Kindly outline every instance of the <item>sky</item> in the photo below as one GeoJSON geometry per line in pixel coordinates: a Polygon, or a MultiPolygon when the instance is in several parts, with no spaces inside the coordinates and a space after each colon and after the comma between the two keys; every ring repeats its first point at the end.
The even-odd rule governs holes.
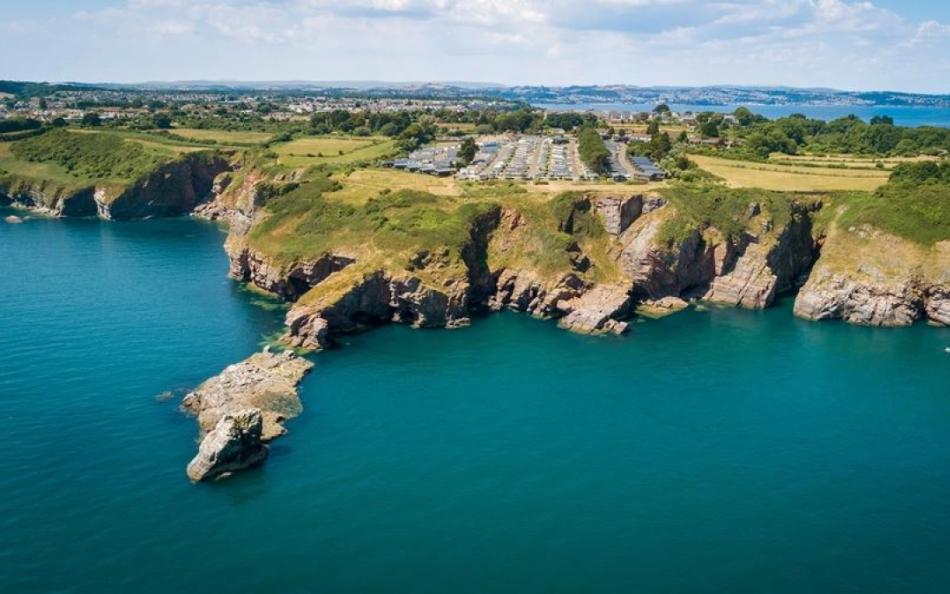
{"type": "Polygon", "coordinates": [[[642,85],[776,85],[938,93],[950,93],[950,2],[943,0],[230,0],[0,0],[0,79],[100,82],[208,80],[292,80],[467,81],[518,85],[623,84],[642,85]]]}

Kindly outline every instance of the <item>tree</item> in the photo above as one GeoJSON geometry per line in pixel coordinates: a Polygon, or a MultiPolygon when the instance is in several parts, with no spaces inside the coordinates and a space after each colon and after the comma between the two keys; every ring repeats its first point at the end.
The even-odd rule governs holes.
{"type": "Polygon", "coordinates": [[[892,117],[885,115],[882,116],[875,116],[871,118],[870,122],[871,126],[880,125],[894,126],[894,121],[892,117]]]}
{"type": "Polygon", "coordinates": [[[460,160],[464,165],[468,165],[473,161],[477,151],[477,145],[472,137],[466,137],[462,143],[458,155],[460,160]]]}
{"type": "Polygon", "coordinates": [[[172,121],[168,114],[162,113],[158,113],[153,116],[153,123],[156,128],[162,129],[166,130],[172,128],[172,121]]]}
{"type": "Polygon", "coordinates": [[[412,151],[429,142],[435,137],[436,131],[436,127],[431,121],[426,119],[412,124],[405,129],[398,137],[398,145],[401,150],[406,151],[412,151]]]}
{"type": "Polygon", "coordinates": [[[61,117],[56,117],[58,118],[53,119],[51,123],[52,126],[58,128],[67,126],[67,123],[65,119],[61,117]]]}
{"type": "Polygon", "coordinates": [[[45,98],[40,98],[38,104],[39,109],[41,110],[45,110],[49,107],[45,98]]]}
{"type": "Polygon", "coordinates": [[[719,131],[718,121],[715,119],[709,119],[701,124],[699,129],[701,134],[705,137],[714,138],[718,138],[720,134],[719,131]]]}
{"type": "Polygon", "coordinates": [[[602,174],[606,173],[609,169],[610,157],[610,153],[600,135],[595,128],[585,126],[581,128],[578,134],[578,152],[583,162],[589,166],[593,171],[602,174]]]}
{"type": "Polygon", "coordinates": [[[655,161],[659,161],[663,159],[668,155],[672,148],[672,143],[670,139],[669,134],[664,132],[664,133],[656,135],[651,139],[650,146],[650,156],[655,161]]]}
{"type": "Polygon", "coordinates": [[[83,116],[81,121],[82,125],[87,126],[98,126],[102,124],[100,115],[96,112],[86,112],[83,116]]]}
{"type": "Polygon", "coordinates": [[[689,142],[689,138],[687,133],[685,130],[681,131],[677,139],[677,142],[685,144],[689,142]]]}
{"type": "Polygon", "coordinates": [[[654,107],[654,113],[661,115],[667,115],[671,113],[670,107],[665,103],[660,103],[654,107]]]}
{"type": "Polygon", "coordinates": [[[755,122],[755,115],[748,108],[744,107],[740,107],[735,110],[733,115],[735,116],[740,126],[745,127],[749,126],[755,122]]]}
{"type": "Polygon", "coordinates": [[[651,136],[656,136],[660,131],[660,127],[658,122],[654,120],[649,123],[646,130],[647,134],[651,136]]]}

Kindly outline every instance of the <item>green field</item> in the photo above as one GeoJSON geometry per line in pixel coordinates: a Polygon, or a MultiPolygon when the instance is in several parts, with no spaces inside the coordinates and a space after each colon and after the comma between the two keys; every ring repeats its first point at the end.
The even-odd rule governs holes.
{"type": "Polygon", "coordinates": [[[80,129],[71,128],[55,130],[17,142],[0,143],[0,170],[16,179],[49,183],[64,188],[77,188],[106,184],[122,185],[149,173],[159,166],[188,153],[209,150],[209,147],[184,143],[159,136],[134,131],[105,129],[80,129]]]}
{"type": "Polygon", "coordinates": [[[66,188],[77,188],[89,185],[90,181],[71,174],[62,166],[54,163],[40,162],[32,162],[19,159],[11,153],[11,143],[0,143],[0,175],[9,174],[32,180],[51,183],[66,188]]]}
{"type": "Polygon", "coordinates": [[[234,131],[210,129],[182,128],[176,128],[170,131],[173,134],[198,141],[214,141],[219,144],[224,145],[234,144],[238,145],[245,144],[260,144],[268,140],[273,134],[265,132],[241,131],[234,131]]]}
{"type": "Polygon", "coordinates": [[[395,143],[390,139],[383,137],[320,136],[299,138],[273,147],[278,156],[278,163],[283,166],[294,168],[323,164],[341,164],[382,159],[392,154],[395,149],[395,143]]]}
{"type": "Polygon", "coordinates": [[[887,182],[889,173],[886,169],[867,168],[863,169],[825,166],[815,163],[792,165],[743,161],[700,155],[690,155],[690,159],[702,169],[724,180],[727,185],[736,188],[757,188],[779,191],[846,191],[850,190],[873,191],[887,182]]]}

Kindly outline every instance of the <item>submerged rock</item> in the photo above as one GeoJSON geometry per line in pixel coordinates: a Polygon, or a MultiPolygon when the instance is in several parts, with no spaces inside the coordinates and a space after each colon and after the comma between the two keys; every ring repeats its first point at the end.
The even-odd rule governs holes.
{"type": "Polygon", "coordinates": [[[187,466],[187,474],[192,481],[199,481],[224,477],[259,463],[267,457],[268,449],[262,439],[263,422],[261,410],[255,408],[227,414],[220,419],[215,426],[202,440],[197,454],[187,466]]]}
{"type": "MultiPolygon", "coordinates": [[[[226,453],[228,472],[233,472],[240,461],[244,460],[246,466],[258,462],[262,457],[253,451],[257,446],[252,434],[256,434],[258,443],[265,443],[284,434],[286,430],[282,424],[286,419],[294,417],[302,411],[296,387],[313,366],[311,362],[290,352],[276,353],[265,351],[253,355],[244,361],[227,367],[218,375],[209,379],[183,399],[182,408],[196,415],[202,437],[199,452],[192,464],[221,458],[225,452],[221,449],[250,448],[244,455],[226,453]],[[246,418],[248,411],[256,411],[255,415],[261,421],[259,430],[246,418]]],[[[200,479],[193,478],[190,463],[188,475],[197,481],[219,473],[206,471],[200,479]]]]}
{"type": "Polygon", "coordinates": [[[4,222],[11,224],[20,224],[24,222],[22,218],[15,215],[11,215],[4,218],[4,222]]]}
{"type": "Polygon", "coordinates": [[[639,303],[636,310],[639,315],[651,318],[659,318],[674,314],[689,307],[689,303],[681,298],[669,296],[654,300],[646,300],[639,303]]]}

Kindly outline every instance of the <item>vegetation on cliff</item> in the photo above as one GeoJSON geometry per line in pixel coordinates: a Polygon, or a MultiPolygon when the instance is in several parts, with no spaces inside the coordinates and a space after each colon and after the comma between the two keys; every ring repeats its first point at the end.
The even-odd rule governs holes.
{"type": "Polygon", "coordinates": [[[42,135],[14,143],[11,148],[12,154],[19,159],[33,163],[50,163],[61,167],[75,177],[90,180],[131,180],[150,172],[166,160],[139,144],[126,142],[121,136],[110,134],[92,134],[72,132],[65,130],[55,130],[42,135]]]}
{"type": "Polygon", "coordinates": [[[838,220],[839,225],[846,228],[853,226],[869,225],[924,246],[931,246],[938,242],[950,240],[950,163],[925,162],[904,164],[897,167],[891,176],[891,181],[872,194],[852,193],[837,200],[845,206],[838,220]]]}
{"type": "Polygon", "coordinates": [[[659,242],[668,246],[683,242],[695,229],[702,230],[711,227],[717,229],[726,239],[733,240],[748,229],[751,219],[762,211],[770,217],[773,227],[781,228],[790,218],[794,201],[803,199],[801,195],[755,189],[734,189],[716,184],[703,183],[693,184],[679,183],[669,188],[661,190],[661,194],[673,205],[676,214],[664,222],[658,237],[659,242]]]}

